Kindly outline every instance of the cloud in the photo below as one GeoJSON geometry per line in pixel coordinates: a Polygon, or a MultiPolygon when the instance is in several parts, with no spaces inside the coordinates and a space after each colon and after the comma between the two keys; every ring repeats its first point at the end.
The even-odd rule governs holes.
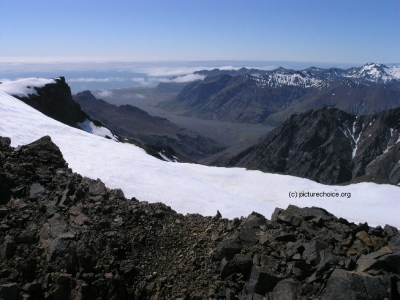
{"type": "Polygon", "coordinates": [[[161,80],[163,82],[174,82],[179,83],[186,82],[190,82],[198,80],[202,80],[206,77],[205,75],[195,74],[187,74],[189,75],[179,76],[174,78],[161,80]]]}
{"type": "Polygon", "coordinates": [[[98,78],[86,78],[82,77],[80,78],[72,78],[67,80],[70,82],[117,82],[127,81],[130,79],[128,78],[116,77],[98,78]]]}
{"type": "Polygon", "coordinates": [[[151,77],[167,77],[176,76],[194,73],[196,71],[208,69],[210,69],[208,70],[214,69],[209,67],[194,66],[192,67],[154,67],[140,68],[136,70],[137,72],[145,74],[151,77]]]}
{"type": "MultiPolygon", "coordinates": [[[[239,67],[227,66],[223,66],[221,67],[217,67],[218,69],[223,70],[235,70],[240,69],[239,67]]],[[[209,70],[212,68],[208,68],[209,70]]]]}
{"type": "Polygon", "coordinates": [[[133,82],[138,83],[143,86],[148,86],[154,84],[154,81],[150,80],[150,78],[137,77],[135,78],[131,78],[132,83],[133,82]]]}
{"type": "Polygon", "coordinates": [[[122,98],[129,99],[144,99],[148,98],[144,95],[142,94],[133,93],[135,94],[128,94],[122,95],[122,98]]]}
{"type": "Polygon", "coordinates": [[[262,70],[268,70],[266,71],[270,70],[273,70],[279,68],[279,66],[264,66],[256,68],[262,70]]]}
{"type": "Polygon", "coordinates": [[[98,92],[97,93],[97,97],[111,97],[113,96],[113,92],[108,90],[103,90],[98,92]]]}

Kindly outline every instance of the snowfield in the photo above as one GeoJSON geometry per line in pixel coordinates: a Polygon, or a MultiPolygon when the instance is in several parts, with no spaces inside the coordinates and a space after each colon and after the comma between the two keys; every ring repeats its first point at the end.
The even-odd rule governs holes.
{"type": "Polygon", "coordinates": [[[400,228],[400,219],[398,215],[400,208],[400,188],[390,185],[379,185],[371,183],[363,183],[346,186],[330,186],[319,184],[310,180],[290,176],[264,173],[237,168],[222,168],[162,161],[146,154],[144,150],[133,145],[120,143],[73,128],[58,122],[44,115],[15,98],[0,90],[0,136],[11,137],[13,147],[30,143],[46,135],[50,135],[54,143],[58,145],[70,167],[79,174],[95,179],[100,178],[109,188],[121,188],[127,198],[136,197],[139,201],[162,202],[170,206],[179,213],[198,213],[204,215],[215,215],[218,209],[224,217],[231,218],[245,216],[255,211],[269,218],[276,207],[286,208],[290,203],[301,207],[312,206],[322,207],[335,215],[356,223],[367,222],[372,226],[389,224],[400,228]],[[299,197],[301,192],[326,193],[338,193],[339,197],[299,197]]]}

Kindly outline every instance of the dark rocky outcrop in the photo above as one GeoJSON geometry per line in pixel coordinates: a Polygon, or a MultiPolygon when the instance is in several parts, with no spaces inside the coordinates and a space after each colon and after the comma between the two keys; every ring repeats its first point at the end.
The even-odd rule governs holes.
{"type": "Polygon", "coordinates": [[[75,299],[311,299],[400,299],[400,285],[399,263],[400,236],[398,230],[392,226],[371,228],[367,223],[355,225],[335,216],[320,208],[300,208],[292,205],[285,209],[276,209],[270,221],[258,213],[231,220],[224,219],[219,213],[214,217],[204,217],[196,214],[183,216],[161,203],[151,204],[133,199],[126,199],[122,191],[109,189],[99,179],[94,180],[72,173],[58,148],[47,136],[31,144],[15,148],[10,147],[10,138],[0,138],[0,299],[46,299],[50,300],[75,299]]]}
{"type": "Polygon", "coordinates": [[[51,83],[47,84],[42,87],[34,87],[37,93],[29,95],[29,97],[20,97],[14,96],[27,104],[38,110],[44,114],[56,120],[73,127],[77,127],[77,122],[83,122],[89,118],[81,109],[78,103],[73,101],[70,88],[66,82],[64,77],[54,79],[55,83],[51,83]]]}
{"type": "Polygon", "coordinates": [[[354,116],[337,109],[324,107],[310,110],[299,115],[292,115],[287,121],[241,152],[215,158],[211,165],[244,167],[266,171],[282,173],[311,179],[322,183],[331,184],[343,183],[356,180],[369,180],[396,184],[400,183],[400,141],[400,109],[387,110],[374,115],[362,116],[354,116]]]}

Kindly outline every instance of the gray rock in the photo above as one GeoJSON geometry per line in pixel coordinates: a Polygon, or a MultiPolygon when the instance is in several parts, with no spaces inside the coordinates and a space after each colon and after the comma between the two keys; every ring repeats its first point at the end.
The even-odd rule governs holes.
{"type": "Polygon", "coordinates": [[[10,147],[11,143],[11,139],[8,137],[0,137],[0,149],[6,149],[10,147]]]}
{"type": "Polygon", "coordinates": [[[240,254],[236,254],[233,259],[233,261],[236,265],[240,271],[243,275],[247,276],[250,274],[253,263],[252,257],[250,255],[240,254]]]}
{"type": "Polygon", "coordinates": [[[395,235],[395,236],[391,238],[390,243],[389,241],[388,246],[393,252],[397,251],[400,251],[400,234],[399,234],[395,235]]]}
{"type": "Polygon", "coordinates": [[[336,269],[331,275],[327,282],[326,286],[322,292],[320,299],[325,300],[337,299],[338,300],[357,300],[361,299],[380,300],[390,297],[391,281],[389,276],[367,276],[339,269],[336,269]]]}
{"type": "Polygon", "coordinates": [[[378,252],[374,252],[367,255],[362,255],[357,261],[357,272],[365,272],[371,269],[379,269],[383,267],[383,263],[379,261],[377,259],[386,254],[378,252]]]}
{"type": "Polygon", "coordinates": [[[289,205],[286,211],[290,214],[297,216],[301,216],[306,218],[306,220],[310,220],[315,218],[319,218],[325,221],[326,221],[330,220],[333,215],[329,213],[324,209],[316,207],[307,207],[301,208],[294,205],[289,205]]]}
{"type": "Polygon", "coordinates": [[[5,259],[9,259],[13,257],[15,253],[16,248],[16,244],[10,239],[6,238],[6,240],[0,246],[0,253],[2,258],[5,259]]]}
{"type": "Polygon", "coordinates": [[[107,191],[104,183],[98,179],[94,182],[94,183],[90,185],[89,189],[89,193],[93,196],[101,196],[105,195],[107,191]]]}
{"type": "Polygon", "coordinates": [[[30,244],[35,243],[37,239],[37,235],[36,232],[23,232],[16,234],[14,238],[14,241],[19,244],[30,244]]]}
{"type": "Polygon", "coordinates": [[[304,251],[302,255],[304,260],[306,260],[307,263],[312,264],[318,264],[320,260],[320,251],[326,247],[327,245],[319,240],[320,239],[315,239],[310,242],[305,244],[304,245],[304,251]]]}
{"type": "Polygon", "coordinates": [[[238,271],[238,269],[236,265],[233,261],[228,261],[224,258],[223,258],[220,264],[220,275],[222,279],[224,279],[238,271]]]}
{"type": "Polygon", "coordinates": [[[297,227],[301,224],[301,220],[300,217],[296,216],[293,215],[282,209],[278,208],[276,208],[273,213],[271,217],[271,221],[273,222],[277,222],[284,223],[290,225],[292,225],[297,227]]]}
{"type": "Polygon", "coordinates": [[[5,284],[0,284],[0,300],[13,300],[17,299],[19,289],[17,284],[15,283],[9,283],[5,284]]]}
{"type": "Polygon", "coordinates": [[[257,243],[259,239],[260,226],[264,225],[266,221],[265,217],[257,213],[253,213],[243,220],[239,227],[239,238],[244,244],[253,245],[257,243]]]}
{"type": "Polygon", "coordinates": [[[249,280],[247,285],[246,286],[246,291],[249,293],[255,293],[263,295],[265,295],[267,292],[272,291],[277,281],[277,277],[268,270],[264,268],[256,266],[253,266],[249,280]]]}
{"type": "Polygon", "coordinates": [[[265,296],[264,298],[262,295],[254,293],[252,293],[241,297],[240,300],[265,300],[265,296]]]}
{"type": "Polygon", "coordinates": [[[279,282],[278,283],[275,287],[272,292],[268,293],[269,299],[270,300],[291,300],[298,299],[298,289],[300,285],[300,284],[297,280],[293,279],[286,279],[279,282]]]}
{"type": "Polygon", "coordinates": [[[384,234],[391,237],[396,235],[399,234],[399,230],[396,227],[388,225],[385,225],[384,230],[383,229],[384,234]]]}
{"type": "Polygon", "coordinates": [[[32,283],[28,283],[23,286],[23,289],[26,293],[31,294],[32,294],[37,291],[40,290],[42,285],[40,283],[36,282],[30,282],[32,283]]]}
{"type": "Polygon", "coordinates": [[[378,261],[378,262],[383,263],[383,265],[386,271],[395,273],[400,275],[400,251],[392,254],[388,254],[379,258],[378,261]]]}
{"type": "Polygon", "coordinates": [[[295,242],[297,240],[297,236],[293,234],[282,234],[274,238],[278,241],[291,242],[295,242]]]}
{"type": "Polygon", "coordinates": [[[222,259],[224,257],[228,259],[233,259],[234,255],[240,253],[242,248],[241,244],[239,240],[238,234],[237,234],[230,236],[223,239],[216,248],[214,254],[214,258],[218,259],[222,259]]]}
{"type": "Polygon", "coordinates": [[[63,253],[68,247],[69,243],[68,239],[63,238],[61,235],[60,236],[55,238],[50,244],[49,248],[48,249],[48,253],[50,257],[50,259],[54,260],[57,256],[59,253],[63,253]]]}
{"type": "Polygon", "coordinates": [[[45,188],[40,184],[39,183],[35,183],[31,185],[29,195],[29,199],[33,200],[34,199],[41,195],[45,192],[45,188]]]}
{"type": "Polygon", "coordinates": [[[125,260],[121,261],[119,268],[122,273],[125,274],[132,274],[137,273],[137,270],[134,261],[130,260],[125,260]]]}

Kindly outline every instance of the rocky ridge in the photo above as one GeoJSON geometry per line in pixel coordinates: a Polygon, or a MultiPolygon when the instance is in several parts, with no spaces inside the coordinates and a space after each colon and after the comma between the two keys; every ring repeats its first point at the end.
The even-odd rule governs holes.
{"type": "Polygon", "coordinates": [[[54,78],[55,83],[47,84],[42,87],[33,87],[36,91],[37,94],[30,94],[29,97],[20,97],[13,95],[17,98],[48,116],[56,120],[73,127],[77,127],[77,123],[83,122],[87,119],[91,119],[80,108],[79,104],[72,100],[72,97],[70,88],[66,82],[64,77],[54,78]]]}
{"type": "Polygon", "coordinates": [[[160,203],[153,204],[125,198],[121,190],[110,190],[99,179],[93,180],[72,172],[50,137],[44,137],[34,143],[16,148],[10,147],[10,138],[0,138],[0,299],[53,299],[299,299],[400,299],[400,235],[396,227],[389,226],[372,228],[366,223],[357,225],[336,217],[321,208],[301,208],[290,205],[286,210],[276,209],[270,220],[257,213],[231,220],[224,219],[219,213],[214,217],[178,214],[168,207],[160,203]]]}

